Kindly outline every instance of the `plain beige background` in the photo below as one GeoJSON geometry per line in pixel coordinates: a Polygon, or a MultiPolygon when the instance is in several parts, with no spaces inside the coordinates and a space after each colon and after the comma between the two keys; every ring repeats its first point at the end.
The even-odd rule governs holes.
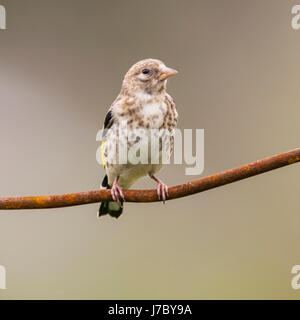
{"type": "MultiPolygon", "coordinates": [[[[149,57],[160,59],[181,72],[168,82],[168,91],[175,99],[179,114],[179,128],[205,128],[205,170],[203,176],[298,147],[300,134],[299,117],[300,32],[291,28],[291,8],[297,1],[275,0],[204,0],[200,1],[150,0],[105,1],[53,0],[0,0],[7,10],[7,31],[0,30],[0,196],[66,193],[98,188],[105,171],[96,162],[96,133],[101,127],[106,110],[119,92],[123,75],[134,62],[149,57]]],[[[167,298],[172,299],[251,298],[300,298],[300,292],[291,288],[291,266],[300,263],[300,204],[300,168],[298,164],[187,198],[171,201],[166,204],[127,204],[123,215],[118,221],[106,217],[101,220],[96,219],[97,204],[64,209],[0,212],[0,262],[7,270],[7,291],[0,290],[0,299],[96,299],[167,298]]],[[[169,166],[159,175],[169,186],[198,178],[184,175],[184,166],[169,166]]],[[[144,178],[135,187],[154,188],[154,183],[144,178]]]]}

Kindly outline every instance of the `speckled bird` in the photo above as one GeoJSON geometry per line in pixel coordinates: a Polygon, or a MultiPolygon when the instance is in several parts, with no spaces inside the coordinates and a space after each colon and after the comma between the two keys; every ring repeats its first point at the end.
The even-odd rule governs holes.
{"type": "MultiPolygon", "coordinates": [[[[128,189],[139,179],[144,176],[148,176],[157,183],[157,192],[159,199],[165,202],[168,195],[168,187],[155,175],[163,166],[160,154],[158,163],[151,164],[151,154],[149,154],[149,162],[133,164],[129,162],[125,163],[118,162],[119,148],[115,147],[118,143],[122,145],[126,142],[128,149],[135,143],[141,143],[143,139],[143,135],[136,137],[131,137],[130,142],[128,135],[136,130],[143,129],[148,132],[151,129],[162,129],[172,134],[177,125],[177,120],[178,116],[173,99],[166,91],[166,87],[167,79],[178,73],[176,70],[169,68],[161,61],[154,59],[145,59],[134,64],[125,75],[120,93],[109,109],[105,117],[101,148],[102,154],[102,160],[105,166],[106,174],[101,184],[101,188],[110,189],[114,202],[102,202],[99,211],[99,217],[108,214],[113,217],[117,218],[122,214],[124,198],[123,189],[128,189]],[[125,123],[129,131],[119,131],[125,123]]],[[[159,151],[161,153],[162,145],[165,141],[169,141],[171,153],[172,152],[174,140],[173,134],[169,140],[161,136],[159,151]]]]}

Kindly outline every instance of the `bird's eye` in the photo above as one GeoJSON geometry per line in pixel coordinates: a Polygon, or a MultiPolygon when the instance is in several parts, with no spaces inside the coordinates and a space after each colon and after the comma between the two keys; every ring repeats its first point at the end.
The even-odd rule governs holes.
{"type": "Polygon", "coordinates": [[[148,69],[143,69],[142,72],[144,74],[149,74],[150,70],[148,69]]]}

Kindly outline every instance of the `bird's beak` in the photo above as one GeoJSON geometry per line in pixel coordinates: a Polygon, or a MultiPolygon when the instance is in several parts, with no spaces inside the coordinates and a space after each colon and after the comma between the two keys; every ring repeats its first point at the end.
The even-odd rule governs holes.
{"type": "Polygon", "coordinates": [[[160,75],[159,80],[165,80],[178,73],[179,72],[174,69],[169,68],[165,67],[165,68],[161,70],[161,74],[160,75]]]}

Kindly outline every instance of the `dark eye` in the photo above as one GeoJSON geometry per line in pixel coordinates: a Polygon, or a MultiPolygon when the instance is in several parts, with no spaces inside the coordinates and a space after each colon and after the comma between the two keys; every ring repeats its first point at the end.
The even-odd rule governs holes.
{"type": "Polygon", "coordinates": [[[149,74],[150,70],[148,69],[143,69],[142,72],[144,74],[149,74]]]}

